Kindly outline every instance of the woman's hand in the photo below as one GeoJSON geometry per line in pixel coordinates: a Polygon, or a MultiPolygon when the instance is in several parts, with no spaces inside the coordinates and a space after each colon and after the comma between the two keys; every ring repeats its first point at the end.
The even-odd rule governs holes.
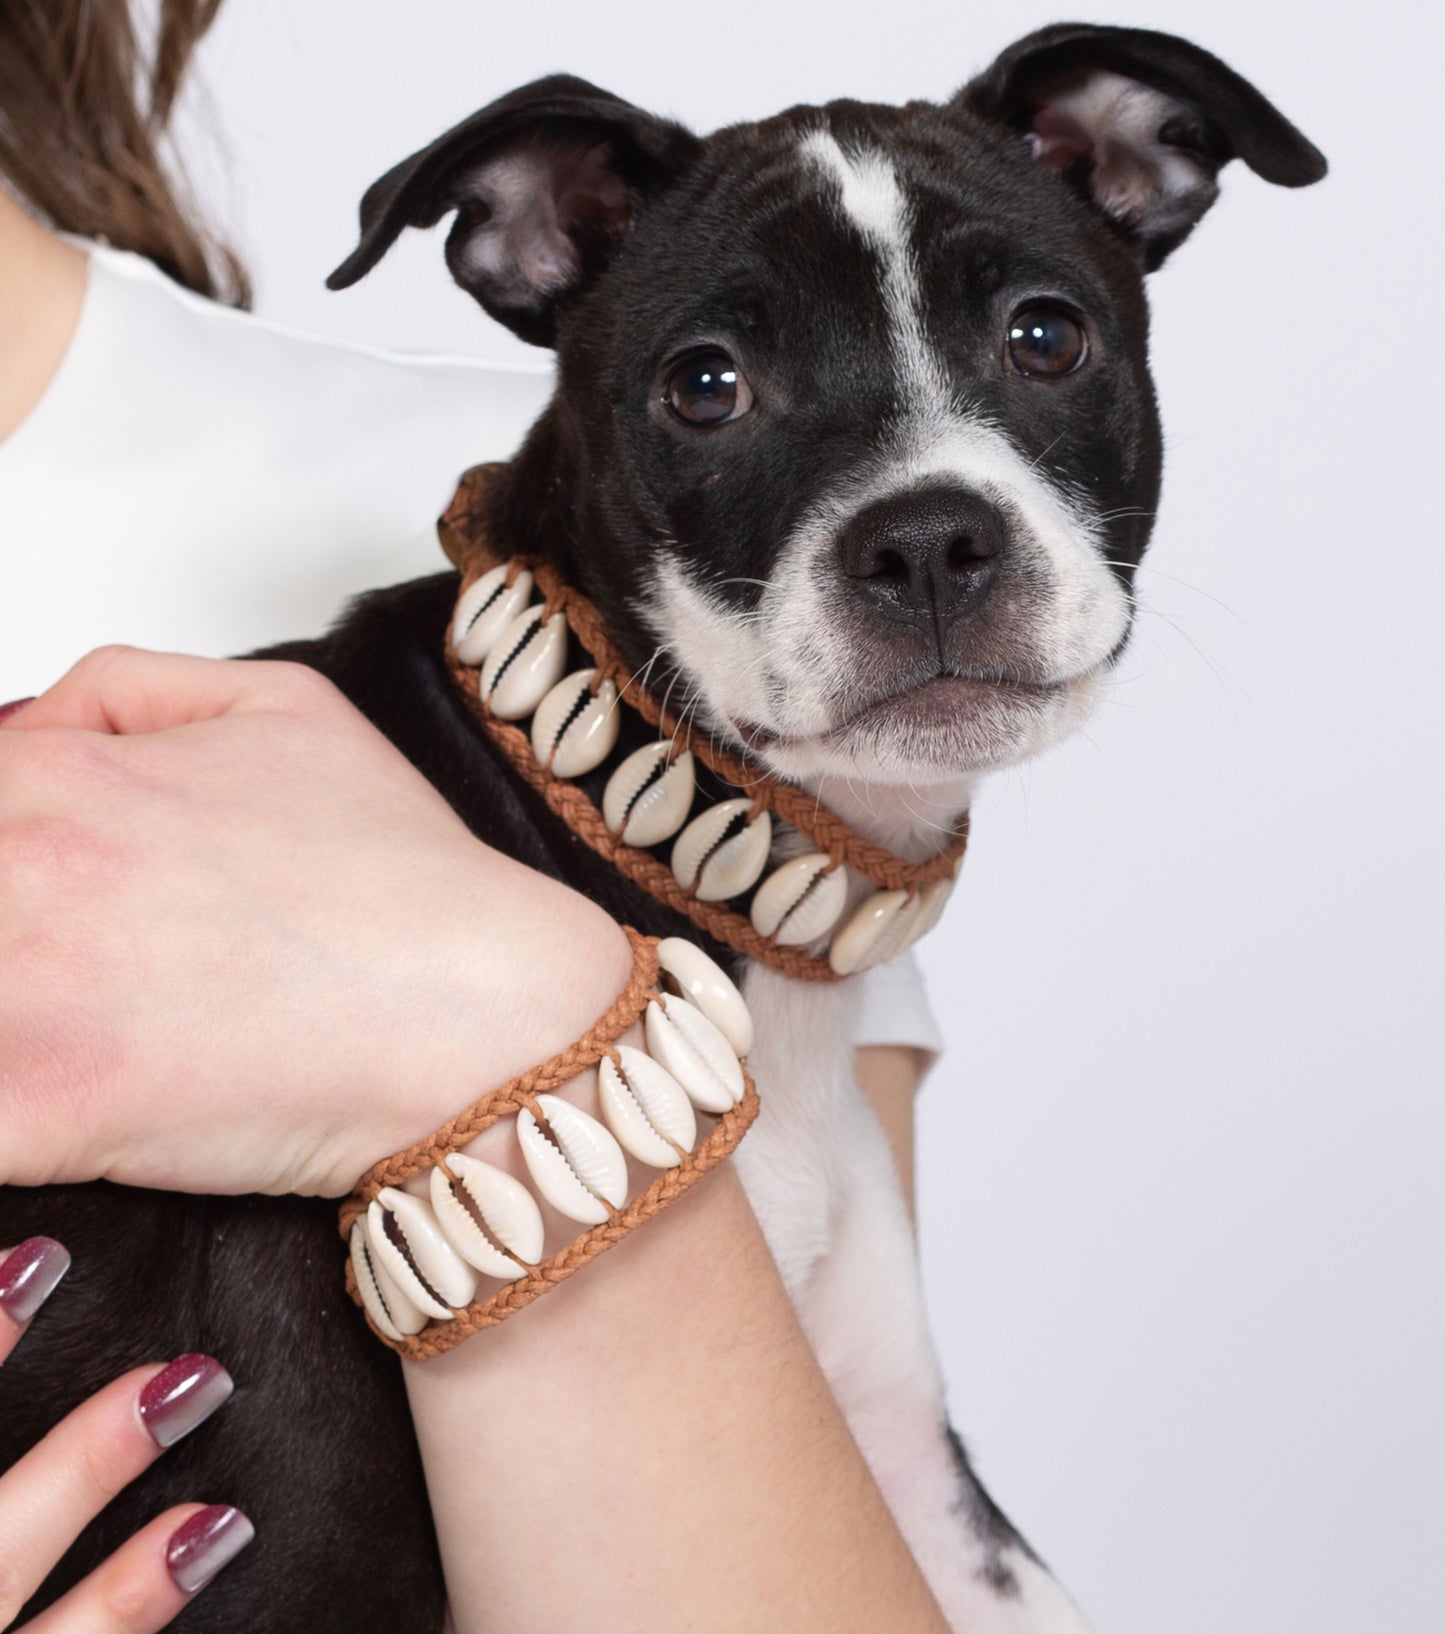
{"type": "MultiPolygon", "coordinates": [[[[0,1479],[0,1629],[7,1629],[81,1531],[124,1486],[219,1407],[231,1395],[231,1379],[214,1359],[192,1354],[168,1365],[145,1366],[122,1376],[75,1410],[0,1479]]],[[[254,1536],[246,1516],[231,1506],[186,1504],[161,1513],[85,1579],[16,1634],[147,1634],[165,1626],[254,1536]]],[[[70,1265],[62,1244],[40,1236],[21,1244],[0,1265],[0,1363],[4,1360],[70,1265]]]]}
{"type": "Polygon", "coordinates": [[[94,1178],[187,1190],[343,1194],[370,1163],[422,1136],[479,1095],[575,1037],[578,1014],[600,1015],[625,982],[631,958],[619,929],[581,896],[481,846],[423,777],[318,674],[291,664],[199,660],[110,648],[85,659],[49,692],[0,721],[0,1100],[0,1181],[27,1185],[94,1178]]]}

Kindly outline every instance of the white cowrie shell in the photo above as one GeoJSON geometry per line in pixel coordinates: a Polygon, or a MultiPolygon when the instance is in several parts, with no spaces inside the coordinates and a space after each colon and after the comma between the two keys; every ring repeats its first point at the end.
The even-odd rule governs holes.
{"type": "Polygon", "coordinates": [[[600,1101],[604,1119],[625,1149],[641,1162],[655,1168],[674,1168],[681,1160],[678,1147],[690,1152],[697,1136],[694,1108],[682,1086],[663,1066],[639,1050],[625,1045],[617,1047],[622,1070],[608,1057],[599,1066],[600,1101]]]}
{"type": "Polygon", "coordinates": [[[628,845],[646,847],[671,837],[683,825],[691,806],[696,782],[692,752],[684,750],[669,765],[670,743],[661,741],[646,745],[630,754],[611,776],[604,791],[603,816],[608,829],[628,845]]]}
{"type": "Polygon", "coordinates": [[[923,901],[921,892],[913,895],[897,913],[867,959],[867,968],[884,963],[902,953],[920,935],[923,901]]]}
{"type": "Polygon", "coordinates": [[[442,1301],[453,1307],[466,1306],[475,1297],[476,1278],[471,1269],[457,1254],[442,1232],[430,1207],[422,1198],[394,1188],[383,1188],[376,1201],[393,1215],[405,1241],[406,1249],[417,1273],[442,1301]]]}
{"type": "Polygon", "coordinates": [[[488,1229],[506,1251],[528,1264],[539,1263],[543,1253],[545,1228],[539,1206],[528,1188],[507,1172],[467,1155],[454,1152],[445,1161],[445,1165],[467,1190],[481,1213],[488,1229]]]}
{"type": "Polygon", "coordinates": [[[832,939],[829,952],[830,966],[840,975],[852,974],[861,967],[907,900],[906,891],[897,890],[874,893],[864,900],[832,939]]]}
{"type": "Polygon", "coordinates": [[[495,717],[504,720],[517,720],[531,713],[562,676],[566,661],[567,633],[565,617],[559,612],[545,619],[542,605],[528,609],[503,629],[492,646],[481,671],[480,692],[495,717]]]}
{"type": "MultiPolygon", "coordinates": [[[[503,1234],[494,1223],[494,1218],[515,1217],[526,1224],[531,1263],[540,1258],[544,1229],[538,1205],[523,1186],[507,1173],[477,1160],[462,1157],[454,1171],[450,1164],[434,1166],[430,1179],[431,1204],[438,1224],[450,1244],[469,1265],[489,1276],[512,1281],[524,1275],[527,1267],[507,1246],[503,1234]],[[461,1184],[481,1215],[485,1230],[455,1193],[453,1182],[461,1184]]],[[[506,1233],[516,1239],[515,1229],[506,1233]]]]}
{"type": "Polygon", "coordinates": [[[589,668],[568,675],[548,692],[537,707],[531,730],[532,748],[539,765],[548,766],[557,777],[572,778],[585,774],[602,763],[615,746],[620,726],[616,686],[611,680],[603,680],[594,696],[590,689],[596,670],[589,668]]]}
{"type": "Polygon", "coordinates": [[[771,817],[765,810],[749,821],[754,802],[746,798],[722,801],[694,819],[678,837],[672,853],[672,867],[679,884],[702,901],[725,901],[751,888],[765,868],[771,846],[771,817]]]}
{"type": "Polygon", "coordinates": [[[601,1224],[609,1218],[604,1201],[619,1209],[627,1199],[626,1158],[612,1134],[594,1119],[556,1096],[545,1094],[537,1097],[556,1142],[548,1137],[525,1107],[517,1116],[517,1132],[525,1162],[540,1191],[561,1214],[585,1224],[601,1224]]]}
{"type": "Polygon", "coordinates": [[[350,1230],[350,1256],[363,1305],[379,1330],[389,1338],[399,1341],[406,1336],[421,1331],[428,1317],[405,1296],[371,1252],[365,1220],[358,1217],[350,1230]]]}
{"type": "Polygon", "coordinates": [[[897,932],[910,932],[916,920],[918,898],[910,899],[906,890],[878,891],[862,902],[833,938],[828,953],[833,971],[846,976],[880,962],[897,949],[890,945],[899,940],[897,932]]]}
{"type": "Polygon", "coordinates": [[[674,937],[661,940],[656,948],[660,970],[671,976],[683,993],[718,1029],[739,1058],[746,1057],[753,1045],[754,1033],[752,1018],[740,991],[714,960],[688,940],[674,937]]]}
{"type": "Polygon", "coordinates": [[[940,918],[956,883],[953,878],[941,878],[922,888],[918,894],[920,904],[919,919],[912,932],[911,941],[916,942],[933,930],[940,918]]]}
{"type": "Polygon", "coordinates": [[[452,644],[461,662],[472,667],[481,664],[502,630],[526,608],[533,584],[532,574],[524,569],[519,571],[511,584],[507,583],[508,565],[504,564],[482,575],[459,600],[453,620],[452,644]]]}
{"type": "Polygon", "coordinates": [[[845,908],[849,885],[844,867],[830,868],[832,858],[820,852],[794,858],[773,872],[755,894],[751,909],[752,922],[760,934],[786,946],[804,944],[827,934],[845,908]]]}
{"type": "Polygon", "coordinates": [[[656,1001],[649,1002],[645,1020],[648,1049],[657,1062],[680,1083],[695,1106],[718,1115],[728,1111],[741,1100],[745,1087],[741,1067],[726,1037],[701,1011],[682,999],[669,996],[661,1007],[656,1001]]]}
{"type": "Polygon", "coordinates": [[[450,1320],[456,1313],[440,1301],[436,1294],[425,1286],[387,1230],[388,1209],[377,1198],[369,1205],[367,1217],[368,1242],[373,1258],[414,1305],[428,1315],[438,1320],[450,1320]]]}

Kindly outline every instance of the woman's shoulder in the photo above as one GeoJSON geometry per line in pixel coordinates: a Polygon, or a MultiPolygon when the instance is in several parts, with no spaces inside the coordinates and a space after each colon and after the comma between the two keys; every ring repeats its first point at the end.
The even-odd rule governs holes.
{"type": "MultiPolygon", "coordinates": [[[[551,367],[509,365],[458,356],[407,354],[318,334],[214,303],[173,283],[144,258],[100,246],[92,248],[91,283],[76,350],[92,345],[108,362],[126,356],[146,368],[158,407],[203,404],[223,422],[261,408],[273,427],[289,423],[310,442],[366,431],[384,438],[407,431],[420,415],[432,426],[458,419],[458,438],[485,438],[494,453],[507,453],[544,404],[551,388],[551,367]]],[[[106,395],[92,380],[92,402],[101,402],[106,395]]]]}
{"type": "Polygon", "coordinates": [[[40,404],[0,449],[0,539],[23,541],[15,606],[70,607],[68,618],[0,631],[0,697],[36,689],[88,647],[104,640],[222,654],[321,631],[351,594],[445,566],[431,527],[465,466],[510,455],[551,394],[550,371],[500,368],[468,359],[406,356],[320,337],[211,303],[176,286],[139,257],[93,247],[86,299],[70,350],[40,404]]]}
{"type": "Polygon", "coordinates": [[[551,394],[551,372],[454,357],[406,355],[311,334],[209,301],[173,283],[141,256],[92,245],[88,286],[78,328],[59,371],[36,409],[0,450],[0,510],[25,505],[51,510],[62,496],[84,509],[89,499],[104,512],[112,537],[142,527],[151,533],[193,516],[222,478],[233,498],[245,494],[237,522],[274,521],[286,534],[324,514],[363,545],[375,528],[389,533],[428,514],[448,496],[442,491],[468,464],[510,455],[551,394]]]}

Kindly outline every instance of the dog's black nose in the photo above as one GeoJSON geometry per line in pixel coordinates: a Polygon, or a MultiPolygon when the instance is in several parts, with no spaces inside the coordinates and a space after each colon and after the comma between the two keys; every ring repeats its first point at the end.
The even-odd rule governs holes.
{"type": "Polygon", "coordinates": [[[997,507],[979,494],[961,489],[935,489],[902,494],[870,505],[856,515],[840,537],[842,570],[886,617],[909,623],[935,624],[940,631],[982,597],[1005,542],[1005,522],[997,507]]]}

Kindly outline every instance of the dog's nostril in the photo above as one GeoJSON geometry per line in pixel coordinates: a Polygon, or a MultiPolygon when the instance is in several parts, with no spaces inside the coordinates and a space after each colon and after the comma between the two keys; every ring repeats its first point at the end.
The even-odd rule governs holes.
{"type": "Polygon", "coordinates": [[[961,534],[954,537],[949,543],[946,555],[946,564],[951,571],[967,572],[992,553],[979,548],[979,542],[972,534],[961,534]]]}
{"type": "Polygon", "coordinates": [[[883,548],[876,552],[874,571],[868,577],[906,585],[910,577],[909,564],[901,552],[890,548],[883,548]]]}

